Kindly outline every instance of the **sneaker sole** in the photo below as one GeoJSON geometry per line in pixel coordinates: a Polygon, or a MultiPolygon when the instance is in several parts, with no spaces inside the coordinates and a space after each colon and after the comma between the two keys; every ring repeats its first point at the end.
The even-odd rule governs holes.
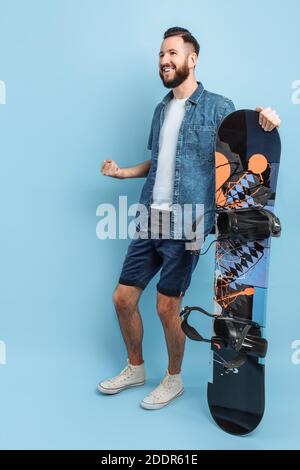
{"type": "Polygon", "coordinates": [[[143,401],[140,402],[140,405],[143,409],[152,410],[160,409],[166,406],[170,403],[175,399],[182,395],[184,391],[184,389],[182,389],[178,394],[168,401],[167,402],[151,404],[147,403],[143,401]]]}
{"type": "Polygon", "coordinates": [[[132,384],[116,389],[111,389],[102,387],[99,383],[98,387],[98,391],[104,394],[112,395],[115,394],[120,393],[120,392],[129,388],[145,385],[145,380],[144,382],[132,384]]]}

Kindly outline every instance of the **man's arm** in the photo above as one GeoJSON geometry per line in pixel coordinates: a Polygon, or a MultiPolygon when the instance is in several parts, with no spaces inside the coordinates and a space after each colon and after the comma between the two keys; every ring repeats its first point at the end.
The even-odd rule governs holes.
{"type": "MultiPolygon", "coordinates": [[[[151,164],[151,160],[147,160],[141,163],[131,167],[125,168],[120,168],[117,163],[113,160],[109,159],[110,160],[104,160],[101,166],[101,171],[104,176],[108,176],[121,179],[128,178],[134,178],[145,177],[148,175],[151,164]]],[[[148,150],[152,150],[153,131],[153,127],[154,123],[157,118],[157,112],[159,112],[160,104],[158,104],[154,112],[152,119],[150,132],[147,146],[148,150]]]]}
{"type": "Polygon", "coordinates": [[[120,168],[115,161],[110,159],[111,160],[104,160],[102,164],[101,169],[102,175],[122,179],[128,178],[132,178],[147,177],[151,164],[151,160],[147,160],[141,163],[131,167],[124,168],[120,168]]]}

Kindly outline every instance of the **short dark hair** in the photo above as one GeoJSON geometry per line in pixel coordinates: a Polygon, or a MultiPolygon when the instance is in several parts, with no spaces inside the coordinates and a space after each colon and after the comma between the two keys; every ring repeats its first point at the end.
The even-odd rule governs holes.
{"type": "Polygon", "coordinates": [[[165,39],[172,36],[181,36],[184,42],[192,44],[197,55],[198,57],[200,50],[200,46],[198,42],[192,34],[187,29],[179,27],[172,27],[165,31],[163,38],[165,39]]]}

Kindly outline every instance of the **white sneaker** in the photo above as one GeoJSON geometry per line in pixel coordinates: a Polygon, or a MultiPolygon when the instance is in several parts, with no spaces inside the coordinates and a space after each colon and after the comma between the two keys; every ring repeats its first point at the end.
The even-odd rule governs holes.
{"type": "Polygon", "coordinates": [[[158,387],[157,387],[148,395],[140,402],[141,407],[145,409],[159,409],[167,405],[173,400],[182,394],[184,390],[181,374],[176,374],[172,375],[167,371],[166,375],[158,387]]]}
{"type": "Polygon", "coordinates": [[[118,393],[127,388],[137,386],[144,385],[145,381],[145,372],[144,363],[140,365],[131,365],[128,360],[128,365],[116,376],[110,379],[108,379],[98,384],[98,390],[105,394],[114,394],[118,393]]]}

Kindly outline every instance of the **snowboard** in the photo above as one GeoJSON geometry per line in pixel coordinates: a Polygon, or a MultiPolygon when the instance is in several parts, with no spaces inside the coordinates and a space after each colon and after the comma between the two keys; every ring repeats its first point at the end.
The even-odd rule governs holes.
{"type": "Polygon", "coordinates": [[[214,312],[210,313],[200,307],[184,307],[180,314],[182,318],[181,328],[190,339],[207,342],[211,344],[210,377],[207,390],[208,404],[212,417],[219,427],[230,434],[243,435],[250,433],[257,427],[263,417],[265,405],[265,359],[267,352],[267,341],[265,337],[266,315],[271,238],[280,236],[281,230],[280,220],[274,215],[274,208],[281,149],[280,137],[277,129],[266,133],[259,124],[259,112],[248,110],[240,110],[228,115],[221,124],[218,130],[215,153],[216,188],[215,228],[216,238],[214,289],[214,312]],[[188,323],[189,314],[194,310],[213,318],[213,337],[206,339],[188,323]]]}
{"type": "Polygon", "coordinates": [[[271,237],[280,235],[281,228],[279,219],[274,215],[274,207],[281,149],[280,137],[277,129],[266,133],[259,124],[259,112],[248,110],[239,110],[226,117],[219,127],[216,143],[215,159],[216,167],[216,215],[215,219],[216,239],[214,291],[213,337],[211,341],[211,375],[207,391],[209,409],[214,420],[220,428],[231,434],[244,435],[253,431],[262,420],[265,406],[265,357],[267,353],[267,344],[265,334],[271,237]]]}

